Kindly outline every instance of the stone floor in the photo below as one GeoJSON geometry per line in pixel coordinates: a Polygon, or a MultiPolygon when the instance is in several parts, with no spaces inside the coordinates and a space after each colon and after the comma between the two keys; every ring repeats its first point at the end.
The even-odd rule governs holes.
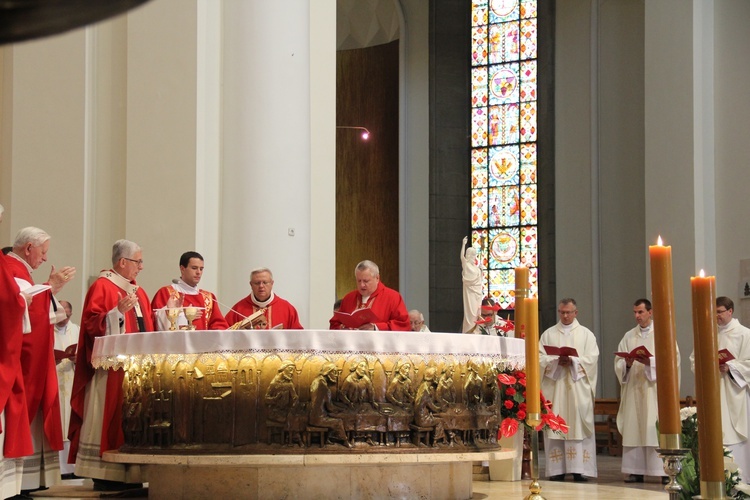
{"type": "MultiPolygon", "coordinates": [[[[627,485],[623,482],[623,476],[620,471],[620,458],[601,454],[597,458],[599,477],[595,479],[590,479],[588,483],[574,483],[569,479],[565,482],[541,481],[542,493],[546,498],[563,499],[602,499],[613,500],[626,499],[631,500],[636,495],[639,500],[666,499],[667,496],[658,478],[646,478],[645,484],[627,485]]],[[[530,481],[506,482],[475,480],[473,484],[473,499],[523,499],[528,493],[530,481]]],[[[67,498],[71,499],[98,498],[100,494],[92,491],[91,480],[78,479],[65,481],[59,485],[42,492],[36,492],[32,495],[38,499],[67,498]]],[[[130,498],[147,498],[142,496],[130,496],[130,498]]],[[[543,461],[543,455],[539,458],[543,461]]]]}

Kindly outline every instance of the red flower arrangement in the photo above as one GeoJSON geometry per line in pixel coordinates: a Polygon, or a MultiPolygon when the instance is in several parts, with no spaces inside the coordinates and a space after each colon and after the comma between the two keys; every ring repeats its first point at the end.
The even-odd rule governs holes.
{"type": "MultiPolygon", "coordinates": [[[[503,398],[501,409],[500,437],[511,437],[518,431],[519,423],[531,429],[526,423],[526,373],[520,370],[516,370],[508,373],[502,373],[498,375],[498,385],[503,398]]],[[[552,403],[544,397],[540,390],[541,412],[541,422],[535,430],[539,431],[547,428],[560,433],[567,433],[568,428],[563,418],[552,412],[552,403]]]]}

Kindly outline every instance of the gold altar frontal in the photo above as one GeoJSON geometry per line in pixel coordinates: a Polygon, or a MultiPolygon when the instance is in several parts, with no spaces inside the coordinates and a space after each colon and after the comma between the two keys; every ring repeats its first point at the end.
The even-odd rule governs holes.
{"type": "Polygon", "coordinates": [[[144,465],[150,471],[147,480],[159,483],[169,476],[173,479],[198,466],[201,472],[192,471],[181,480],[185,485],[203,474],[238,469],[258,481],[272,476],[281,464],[295,477],[336,473],[352,478],[363,472],[399,477],[410,470],[409,479],[434,477],[433,486],[448,478],[453,486],[436,490],[452,491],[459,485],[468,485],[469,496],[450,494],[449,498],[470,498],[472,460],[498,459],[502,454],[497,438],[501,400],[496,378],[501,370],[523,368],[523,340],[473,335],[395,332],[302,331],[180,331],[108,336],[96,340],[92,362],[97,369],[124,369],[122,420],[125,444],[118,454],[107,453],[105,460],[144,465]],[[204,464],[195,457],[214,457],[204,464]]]}

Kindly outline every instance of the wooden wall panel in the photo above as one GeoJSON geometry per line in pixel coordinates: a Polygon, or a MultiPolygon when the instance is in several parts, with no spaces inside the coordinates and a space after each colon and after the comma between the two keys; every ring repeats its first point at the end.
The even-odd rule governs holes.
{"type": "Polygon", "coordinates": [[[368,140],[361,139],[361,131],[338,128],[336,136],[336,293],[339,298],[354,288],[354,268],[359,261],[366,259],[373,260],[380,267],[381,279],[387,286],[398,289],[399,276],[399,136],[398,95],[399,65],[399,41],[367,48],[337,52],[337,126],[364,126],[372,132],[368,140]]]}

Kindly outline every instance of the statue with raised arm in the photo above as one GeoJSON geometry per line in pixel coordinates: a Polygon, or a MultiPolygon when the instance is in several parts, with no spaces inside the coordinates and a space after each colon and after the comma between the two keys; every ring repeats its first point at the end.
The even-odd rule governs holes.
{"type": "Polygon", "coordinates": [[[482,268],[478,265],[477,252],[472,246],[466,248],[468,237],[464,237],[462,243],[460,256],[462,264],[463,298],[464,314],[462,328],[463,333],[467,332],[475,326],[481,305],[483,295],[482,278],[482,268]]]}

